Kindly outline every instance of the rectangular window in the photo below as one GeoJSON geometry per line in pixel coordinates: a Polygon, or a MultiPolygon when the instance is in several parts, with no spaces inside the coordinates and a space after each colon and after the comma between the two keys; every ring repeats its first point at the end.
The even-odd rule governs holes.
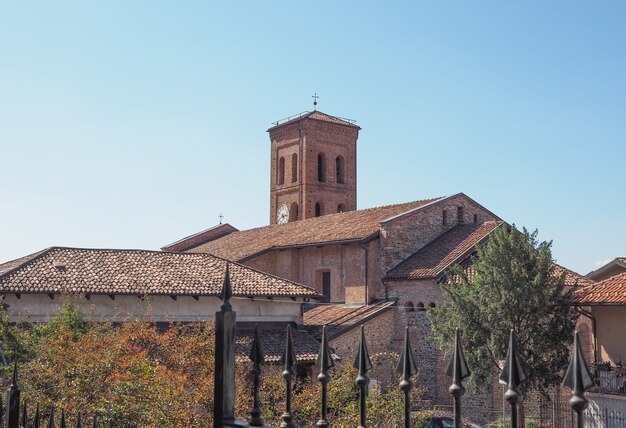
{"type": "Polygon", "coordinates": [[[447,211],[445,210],[443,210],[442,215],[442,222],[443,226],[447,226],[447,211]]]}
{"type": "Polygon", "coordinates": [[[324,300],[329,303],[330,299],[331,287],[330,288],[331,282],[331,276],[330,272],[326,271],[327,272],[322,272],[322,293],[324,296],[324,300]]]}
{"type": "Polygon", "coordinates": [[[464,222],[464,212],[463,207],[457,207],[457,220],[458,224],[463,224],[464,222]]]}

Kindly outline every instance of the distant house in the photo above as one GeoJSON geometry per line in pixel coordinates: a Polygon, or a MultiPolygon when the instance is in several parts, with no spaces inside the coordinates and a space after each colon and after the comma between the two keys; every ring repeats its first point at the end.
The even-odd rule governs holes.
{"type": "Polygon", "coordinates": [[[599,268],[591,272],[586,275],[589,279],[596,281],[602,281],[613,276],[626,272],[626,257],[617,257],[599,268]]]}
{"type": "MultiPolygon", "coordinates": [[[[596,362],[608,362],[613,366],[626,366],[626,342],[623,337],[626,326],[626,272],[609,277],[598,283],[589,285],[576,291],[574,302],[583,309],[592,320],[592,340],[596,362]]],[[[626,381],[626,372],[623,380],[626,381]]]]}

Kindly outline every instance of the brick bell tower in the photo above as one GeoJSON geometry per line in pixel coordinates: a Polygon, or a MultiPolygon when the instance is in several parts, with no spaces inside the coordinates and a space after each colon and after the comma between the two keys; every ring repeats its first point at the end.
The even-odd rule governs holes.
{"type": "Polygon", "coordinates": [[[340,212],[356,210],[356,144],[360,128],[352,121],[316,111],[299,114],[275,123],[273,127],[268,130],[271,144],[270,213],[270,224],[285,223],[340,212]]]}

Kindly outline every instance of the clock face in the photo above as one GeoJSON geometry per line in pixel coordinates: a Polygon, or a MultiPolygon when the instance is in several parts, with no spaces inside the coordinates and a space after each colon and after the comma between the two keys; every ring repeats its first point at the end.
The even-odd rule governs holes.
{"type": "Polygon", "coordinates": [[[286,204],[281,204],[283,205],[280,205],[277,211],[277,215],[276,222],[279,224],[284,224],[288,222],[289,218],[289,210],[286,204]]]}

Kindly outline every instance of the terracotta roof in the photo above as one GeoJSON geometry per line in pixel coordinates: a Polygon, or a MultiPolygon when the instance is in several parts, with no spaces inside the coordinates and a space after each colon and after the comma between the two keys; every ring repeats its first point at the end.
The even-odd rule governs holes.
{"type": "Polygon", "coordinates": [[[474,252],[476,244],[482,241],[496,228],[503,223],[496,221],[489,221],[481,224],[469,224],[457,225],[437,238],[390,270],[385,278],[387,280],[415,279],[434,278],[443,274],[444,270],[456,262],[466,258],[474,252]]]}
{"type": "Polygon", "coordinates": [[[320,111],[314,111],[310,112],[304,112],[297,115],[291,116],[285,119],[275,122],[275,126],[274,126],[267,131],[279,127],[306,119],[316,120],[331,123],[339,125],[347,126],[359,129],[362,129],[354,123],[355,121],[348,119],[338,117],[327,114],[320,111]]]}
{"type": "MultiPolygon", "coordinates": [[[[31,293],[82,293],[105,294],[153,294],[176,295],[220,295],[227,261],[208,254],[168,253],[159,251],[52,247],[37,254],[0,265],[0,292],[31,293]]],[[[243,296],[285,296],[296,297],[315,296],[316,292],[311,288],[255,270],[232,262],[230,272],[234,295],[243,296]]]]}
{"type": "Polygon", "coordinates": [[[389,218],[443,199],[442,197],[430,199],[334,214],[283,224],[278,224],[242,231],[234,232],[224,237],[188,250],[194,252],[209,253],[232,260],[241,261],[249,257],[270,249],[278,249],[288,247],[313,245],[337,242],[362,240],[376,235],[380,229],[380,222],[389,218]]]}
{"type": "MultiPolygon", "coordinates": [[[[260,329],[259,333],[264,359],[266,363],[279,363],[285,349],[286,329],[260,329]]],[[[298,330],[292,329],[292,335],[297,361],[303,363],[315,363],[320,346],[320,342],[307,332],[298,330]]],[[[236,335],[235,353],[241,356],[249,357],[254,335],[254,329],[238,329],[236,335]]]]}
{"type": "Polygon", "coordinates": [[[327,332],[329,339],[337,337],[379,315],[397,303],[394,301],[381,301],[368,305],[359,305],[359,306],[335,304],[329,304],[316,306],[306,311],[303,316],[303,324],[307,329],[316,339],[320,339],[321,335],[321,328],[327,324],[327,332]]]}
{"type": "Polygon", "coordinates": [[[576,291],[574,295],[574,301],[576,304],[593,306],[594,305],[626,305],[626,272],[608,278],[603,281],[590,285],[576,291]]]}
{"type": "Polygon", "coordinates": [[[217,225],[198,233],[184,238],[171,244],[169,244],[161,248],[164,251],[181,252],[205,243],[219,238],[239,230],[227,223],[217,225]]]}
{"type": "Polygon", "coordinates": [[[584,287],[589,285],[596,284],[596,282],[571,270],[564,267],[555,263],[553,263],[555,269],[555,273],[558,275],[565,273],[565,285],[568,286],[584,287]]]}

